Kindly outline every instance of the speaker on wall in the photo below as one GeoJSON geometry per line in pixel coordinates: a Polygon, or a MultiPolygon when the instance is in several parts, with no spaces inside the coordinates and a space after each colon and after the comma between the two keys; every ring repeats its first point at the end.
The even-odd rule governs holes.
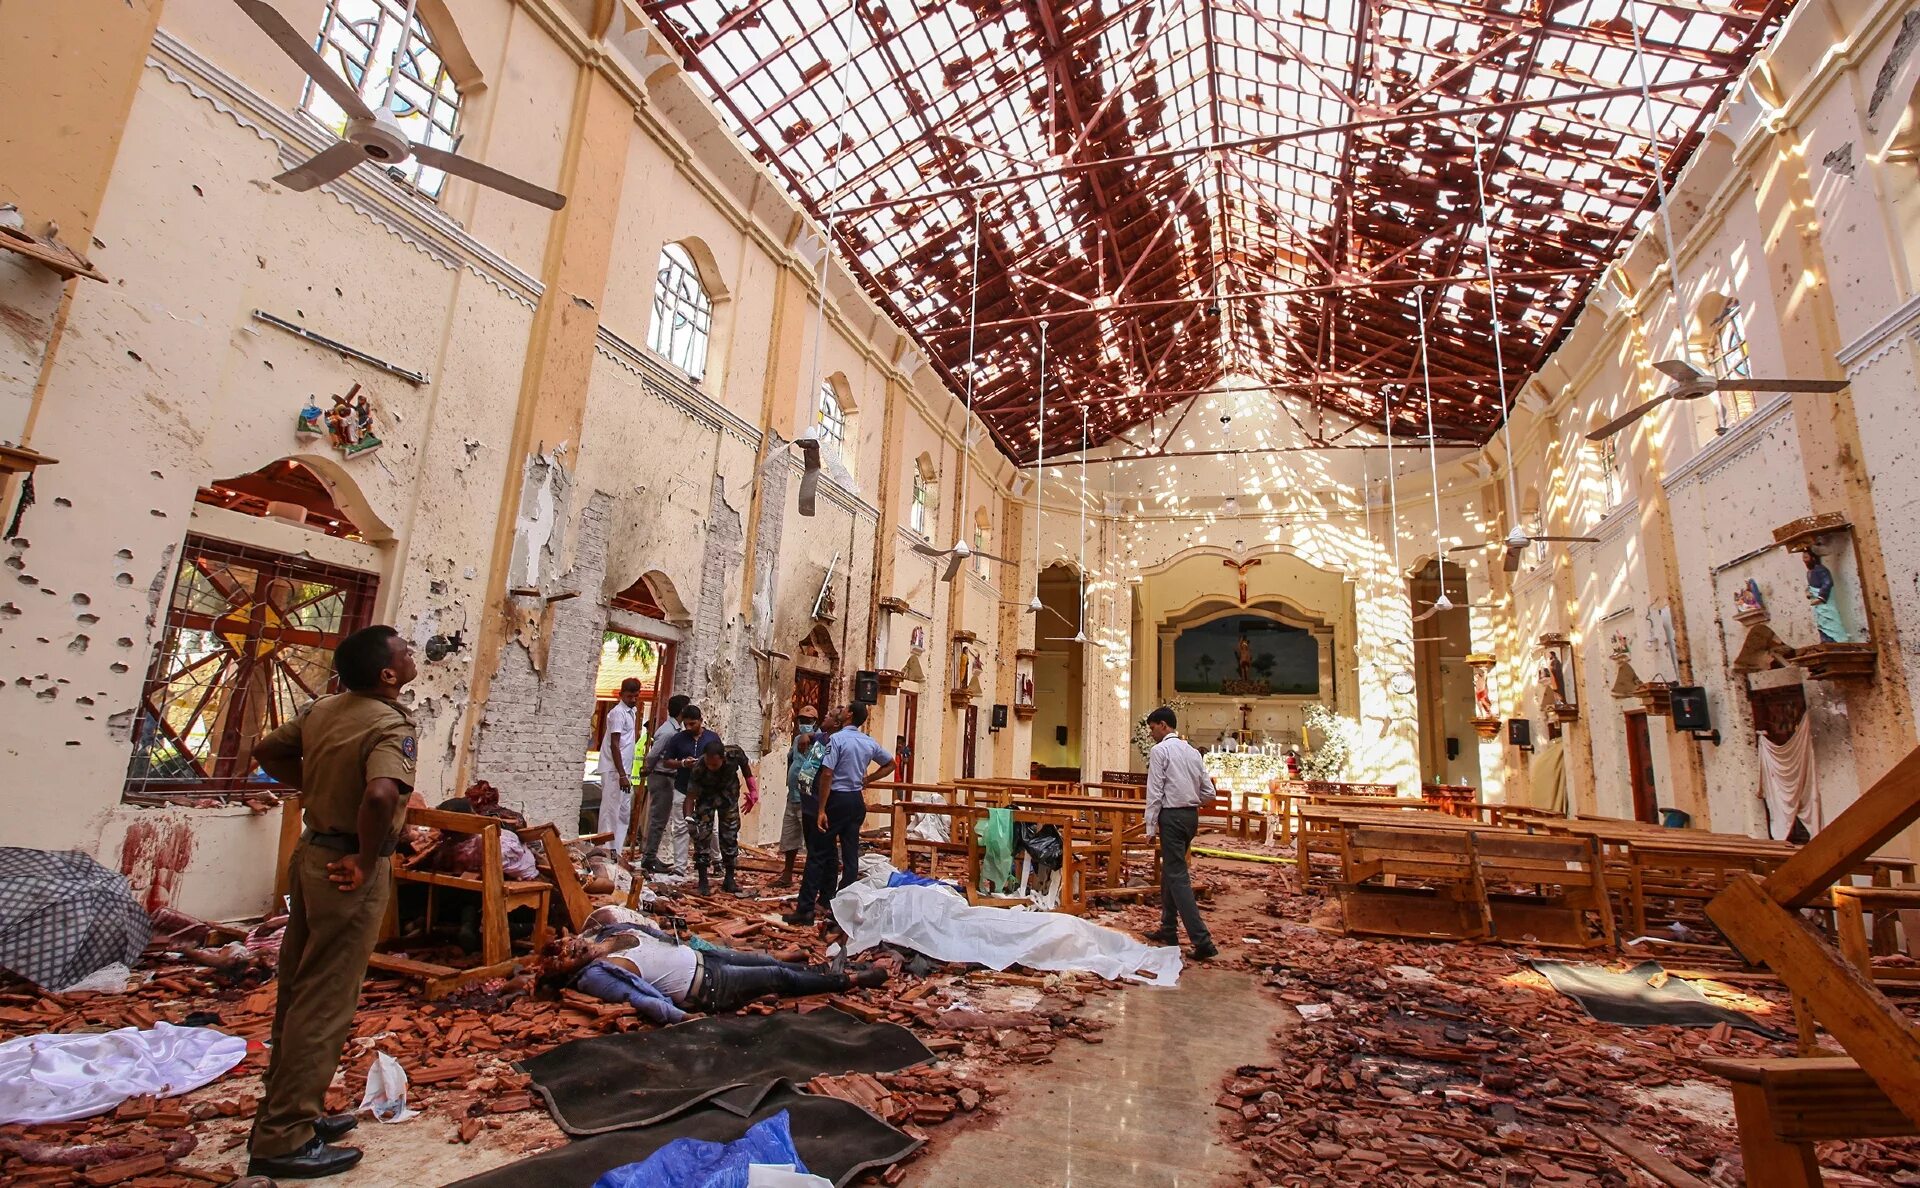
{"type": "Polygon", "coordinates": [[[990,718],[990,730],[997,731],[1005,728],[1008,723],[1008,706],[1004,704],[996,704],[992,706],[990,718]]]}
{"type": "Polygon", "coordinates": [[[877,703],[879,694],[878,676],[876,672],[869,670],[862,670],[855,673],[853,683],[853,701],[873,705],[877,703]]]}
{"type": "Polygon", "coordinates": [[[1057,744],[1063,746],[1067,745],[1068,739],[1068,727],[1065,725],[1058,725],[1055,729],[1055,736],[1057,744]]]}
{"type": "Polygon", "coordinates": [[[1531,735],[1531,723],[1529,719],[1523,718],[1508,719],[1508,743],[1515,747],[1530,750],[1532,746],[1531,735]]]}
{"type": "Polygon", "coordinates": [[[1710,730],[1712,725],[1704,687],[1695,686],[1680,686],[1671,690],[1671,704],[1672,726],[1675,731],[1700,732],[1710,730]]]}

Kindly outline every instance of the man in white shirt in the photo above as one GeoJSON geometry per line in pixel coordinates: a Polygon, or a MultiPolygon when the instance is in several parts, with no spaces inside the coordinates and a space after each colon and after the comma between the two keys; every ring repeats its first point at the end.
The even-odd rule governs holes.
{"type": "Polygon", "coordinates": [[[1197,750],[1176,733],[1177,719],[1172,709],[1162,706],[1147,716],[1147,727],[1155,741],[1148,758],[1146,836],[1160,840],[1162,919],[1159,931],[1147,934],[1147,939],[1161,945],[1178,945],[1180,924],[1184,923],[1195,961],[1206,961],[1219,953],[1198,911],[1190,876],[1187,853],[1198,831],[1198,806],[1213,799],[1216,791],[1197,750]]]}
{"type": "Polygon", "coordinates": [[[625,845],[633,798],[631,777],[637,728],[636,710],[641,690],[640,680],[629,677],[621,683],[618,700],[607,712],[599,749],[599,767],[601,794],[597,823],[597,831],[612,834],[611,845],[617,849],[625,845]]]}

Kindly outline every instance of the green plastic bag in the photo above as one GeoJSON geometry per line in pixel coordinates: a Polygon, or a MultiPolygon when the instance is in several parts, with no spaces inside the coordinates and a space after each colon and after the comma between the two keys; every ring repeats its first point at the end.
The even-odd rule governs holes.
{"type": "Polygon", "coordinates": [[[991,808],[978,834],[978,840],[983,849],[980,891],[997,894],[1012,890],[1014,873],[1013,852],[1013,821],[1011,808],[991,808]]]}

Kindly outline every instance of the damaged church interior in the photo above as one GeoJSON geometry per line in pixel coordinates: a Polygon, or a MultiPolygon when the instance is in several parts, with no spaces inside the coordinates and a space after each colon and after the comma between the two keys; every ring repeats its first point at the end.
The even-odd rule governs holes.
{"type": "Polygon", "coordinates": [[[392,1184],[730,1188],[827,1184],[1687,1188],[1920,1185],[1920,130],[1920,0],[18,0],[0,7],[0,1177],[20,1185],[392,1184]]]}

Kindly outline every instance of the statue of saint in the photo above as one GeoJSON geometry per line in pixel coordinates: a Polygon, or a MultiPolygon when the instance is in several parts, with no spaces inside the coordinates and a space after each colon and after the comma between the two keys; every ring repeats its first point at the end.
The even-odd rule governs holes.
{"type": "Polygon", "coordinates": [[[1812,550],[1808,549],[1803,555],[1806,566],[1806,595],[1811,606],[1818,638],[1823,642],[1847,642],[1847,634],[1836,607],[1831,603],[1835,583],[1830,571],[1812,550]]]}
{"type": "Polygon", "coordinates": [[[1239,679],[1244,682],[1252,682],[1252,655],[1250,643],[1246,634],[1242,633],[1238,638],[1235,648],[1236,659],[1239,679]]]}

